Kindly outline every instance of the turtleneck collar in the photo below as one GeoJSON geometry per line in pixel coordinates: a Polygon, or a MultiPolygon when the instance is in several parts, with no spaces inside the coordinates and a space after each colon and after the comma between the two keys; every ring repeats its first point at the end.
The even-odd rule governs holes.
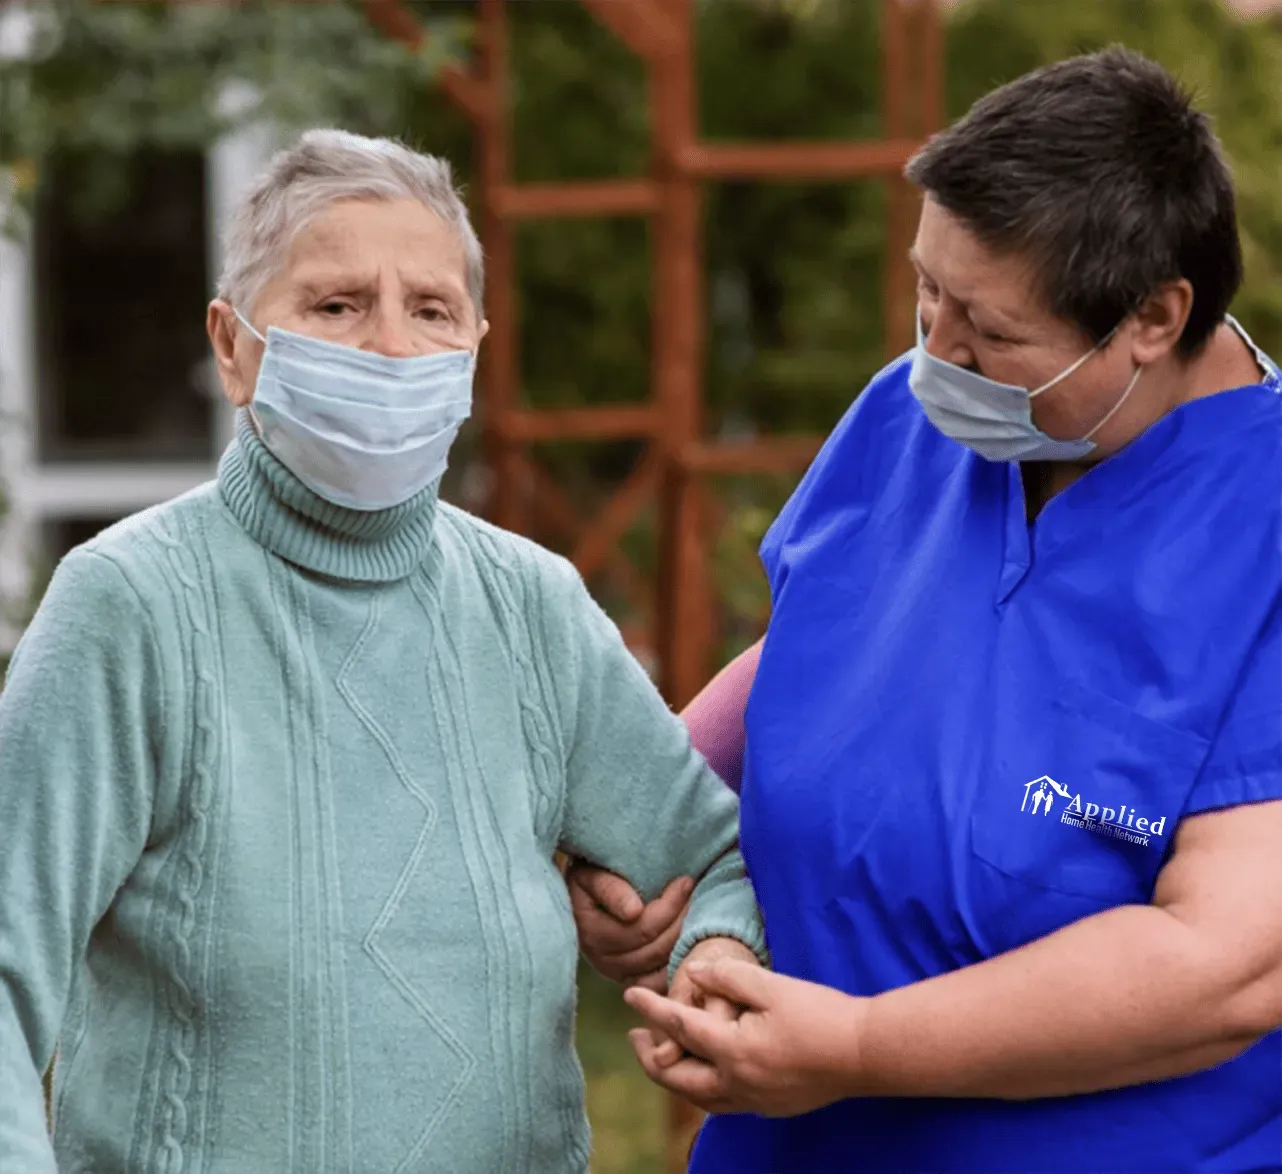
{"type": "Polygon", "coordinates": [[[268,450],[255,430],[246,409],[237,412],[237,436],[219,461],[218,480],[221,496],[241,526],[261,545],[289,562],[336,579],[369,583],[392,582],[406,577],[423,562],[433,545],[439,483],[434,483],[401,505],[374,511],[360,511],[330,503],[309,489],[268,450]]]}

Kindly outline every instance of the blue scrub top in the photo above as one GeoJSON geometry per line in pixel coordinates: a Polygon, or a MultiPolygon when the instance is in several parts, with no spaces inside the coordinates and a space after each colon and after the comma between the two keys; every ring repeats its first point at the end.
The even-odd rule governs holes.
{"type": "MultiPolygon", "coordinates": [[[[1275,370],[1261,383],[1184,404],[1051,500],[1029,526],[1018,465],[988,462],[935,431],[909,393],[907,356],[878,374],[837,429],[764,540],[761,553],[773,594],[773,615],[748,709],[741,840],[777,970],[864,997],[982,961],[1112,906],[1149,902],[1181,819],[1197,812],[1282,797],[1282,388],[1275,370]]],[[[851,1099],[799,1118],[713,1117],[704,1126],[691,1161],[694,1174],[839,1174],[1256,1171],[1282,1169],[1282,1032],[1217,1068],[1180,1079],[1088,1095],[1020,1102],[935,1099],[851,1099]]]]}

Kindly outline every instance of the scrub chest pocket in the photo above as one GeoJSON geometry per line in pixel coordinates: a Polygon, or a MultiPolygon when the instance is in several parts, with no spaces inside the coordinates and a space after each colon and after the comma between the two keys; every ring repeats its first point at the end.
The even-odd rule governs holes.
{"type": "Polygon", "coordinates": [[[981,862],[973,871],[972,909],[999,949],[1010,949],[1098,910],[1124,904],[1147,903],[1209,744],[1204,739],[1154,721],[1115,700],[1061,679],[1009,682],[994,708],[988,773],[976,787],[970,818],[971,851],[981,862]]]}

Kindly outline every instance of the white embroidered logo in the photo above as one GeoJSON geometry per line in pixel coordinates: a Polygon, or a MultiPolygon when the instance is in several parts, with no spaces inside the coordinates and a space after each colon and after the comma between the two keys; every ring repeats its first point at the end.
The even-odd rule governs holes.
{"type": "Polygon", "coordinates": [[[1070,792],[1050,776],[1042,776],[1024,785],[1024,799],[1020,810],[1028,812],[1031,804],[1031,814],[1049,815],[1056,794],[1066,799],[1072,798],[1070,792]]]}
{"type": "Polygon", "coordinates": [[[1057,796],[1069,801],[1061,811],[1059,822],[1130,843],[1147,846],[1153,836],[1161,837],[1165,829],[1166,815],[1155,819],[1137,816],[1136,808],[1125,805],[1114,808],[1082,800],[1080,793],[1074,793],[1047,774],[1024,784],[1021,811],[1027,814],[1048,816],[1057,796]]]}

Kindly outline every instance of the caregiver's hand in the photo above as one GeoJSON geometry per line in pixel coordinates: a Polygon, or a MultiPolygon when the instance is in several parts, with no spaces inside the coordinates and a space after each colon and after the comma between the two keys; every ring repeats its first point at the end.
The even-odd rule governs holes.
{"type": "MultiPolygon", "coordinates": [[[[744,944],[732,938],[715,937],[702,940],[691,948],[674,976],[668,997],[672,1002],[700,1009],[720,1020],[728,1022],[738,1018],[742,1010],[739,1005],[724,997],[706,992],[694,980],[691,973],[692,969],[704,968],[719,961],[737,961],[756,966],[761,965],[755,954],[744,944]]],[[[661,1067],[668,1067],[680,1060],[683,1054],[681,1045],[661,1032],[651,1029],[649,1033],[654,1046],[653,1055],[655,1063],[661,1067]]]]}
{"type": "Polygon", "coordinates": [[[567,872],[567,881],[581,949],[593,967],[606,978],[626,986],[639,985],[660,993],[667,990],[666,972],[669,959],[680,933],[695,882],[686,876],[673,880],[656,900],[647,905],[627,882],[613,873],[576,861],[567,872]]]}
{"type": "Polygon", "coordinates": [[[653,1081],[711,1113],[750,1112],[767,1116],[792,1116],[814,1110],[854,1094],[859,1050],[860,1027],[867,1001],[815,984],[775,974],[755,964],[726,959],[707,964],[689,962],[682,968],[705,997],[723,998],[744,1008],[735,1020],[637,988],[630,989],[624,997],[662,1037],[674,1039],[693,1056],[671,1062],[668,1041],[657,1043],[649,1028],[634,1029],[629,1037],[642,1067],[653,1081]]]}

